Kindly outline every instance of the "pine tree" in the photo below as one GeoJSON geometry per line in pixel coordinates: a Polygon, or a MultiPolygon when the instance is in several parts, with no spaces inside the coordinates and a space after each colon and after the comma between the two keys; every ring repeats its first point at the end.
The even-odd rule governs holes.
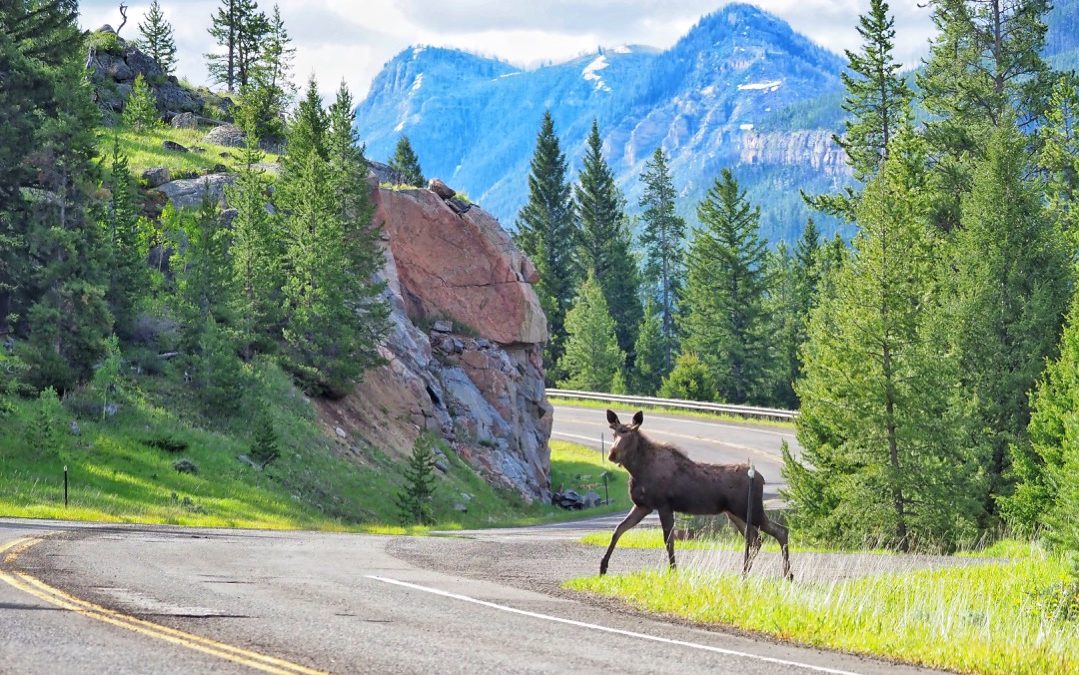
{"type": "Polygon", "coordinates": [[[232,295],[232,265],[230,249],[230,231],[222,224],[219,206],[207,197],[196,214],[185,214],[181,219],[187,245],[178,264],[177,283],[178,314],[181,318],[181,332],[185,348],[190,351],[197,349],[199,342],[207,331],[208,322],[227,325],[231,323],[231,310],[235,305],[232,295]]]}
{"type": "Polygon", "coordinates": [[[759,208],[750,205],[732,173],[725,168],[697,209],[702,228],[696,231],[690,246],[685,294],[687,310],[683,315],[683,343],[687,350],[699,354],[712,372],[716,392],[723,400],[735,403],[760,402],[767,399],[769,359],[768,318],[764,302],[769,285],[766,244],[759,236],[759,208]]]}
{"type": "Polygon", "coordinates": [[[934,221],[946,231],[959,225],[961,199],[970,189],[974,167],[986,157],[987,143],[994,130],[1013,117],[1024,131],[1041,123],[1051,83],[1048,67],[1041,57],[1046,31],[1044,17],[1049,7],[1049,0],[931,0],[933,19],[939,33],[932,46],[929,58],[917,81],[930,116],[925,125],[939,187],[934,208],[934,221]]]}
{"type": "Polygon", "coordinates": [[[205,414],[212,417],[227,417],[236,413],[240,410],[245,388],[244,375],[241,363],[237,356],[233,341],[227,330],[218,324],[212,315],[206,315],[203,323],[199,325],[198,338],[195,353],[193,381],[205,414]]]}
{"type": "Polygon", "coordinates": [[[771,282],[765,304],[766,312],[771,320],[770,335],[775,346],[769,400],[776,405],[788,408],[797,408],[797,397],[792,388],[800,373],[800,362],[799,351],[803,343],[804,323],[807,317],[803,312],[797,263],[784,242],[780,242],[769,257],[768,263],[771,282]]]}
{"type": "Polygon", "coordinates": [[[256,0],[221,0],[221,5],[212,16],[212,23],[209,32],[217,44],[225,53],[209,53],[205,55],[210,76],[215,83],[226,85],[227,91],[234,92],[248,83],[260,60],[262,43],[271,29],[270,22],[258,9],[256,0]]]}
{"type": "MultiPolygon", "coordinates": [[[[9,110],[15,127],[27,132],[15,169],[0,169],[19,182],[14,186],[34,189],[0,205],[8,214],[3,229],[14,234],[19,247],[13,256],[19,287],[7,312],[19,315],[16,332],[27,338],[21,357],[27,363],[29,383],[39,390],[51,385],[62,391],[88,376],[104,351],[106,339],[113,327],[106,301],[108,245],[90,213],[90,191],[97,186],[94,158],[97,142],[94,132],[100,116],[92,103],[86,78],[83,39],[76,22],[77,8],[74,2],[54,1],[4,8],[5,31],[23,41],[15,51],[17,69],[25,66],[35,73],[30,81],[43,89],[28,93],[28,98],[9,110]],[[20,127],[22,114],[30,115],[32,125],[20,127]]],[[[26,81],[19,78],[12,89],[20,93],[26,81]]]]}
{"type": "Polygon", "coordinates": [[[293,121],[277,194],[286,230],[285,293],[287,314],[284,334],[288,349],[288,366],[310,394],[342,397],[366,368],[381,362],[376,349],[387,327],[388,310],[381,298],[382,287],[371,279],[383,260],[377,246],[378,232],[371,224],[372,211],[365,180],[367,163],[355,145],[351,99],[346,90],[341,91],[328,119],[322,108],[313,79],[293,121]]]}
{"type": "Polygon", "coordinates": [[[654,395],[662,384],[663,380],[673,367],[673,362],[668,368],[666,345],[664,338],[661,314],[650,297],[646,302],[643,321],[639,330],[635,348],[636,359],[630,377],[631,392],[648,396],[654,395]]]}
{"type": "Polygon", "coordinates": [[[292,66],[295,50],[277,4],[270,15],[267,32],[261,44],[259,61],[254,65],[248,82],[240,87],[240,98],[236,113],[237,123],[249,133],[253,133],[261,139],[276,141],[282,140],[285,135],[285,113],[296,92],[295,86],[291,80],[292,66]]]}
{"type": "Polygon", "coordinates": [[[642,218],[645,224],[640,236],[640,242],[646,253],[643,268],[643,279],[656,299],[661,316],[661,331],[663,359],[662,376],[671,371],[678,350],[677,319],[678,300],[684,273],[683,248],[686,223],[675,211],[676,193],[667,164],[667,159],[661,148],[657,148],[652,157],[646,164],[641,179],[645,189],[638,205],[643,209],[642,218]]]}
{"type": "MultiPolygon", "coordinates": [[[[869,12],[860,16],[857,30],[863,41],[861,52],[846,51],[849,72],[840,74],[847,91],[843,108],[850,116],[845,122],[845,134],[832,137],[844,150],[856,181],[863,183],[875,176],[887,156],[889,143],[899,126],[913,95],[900,71],[903,65],[894,58],[894,20],[886,0],[870,0],[869,12]]],[[[842,194],[820,196],[808,199],[811,205],[829,214],[852,221],[859,193],[855,188],[846,188],[842,194]]]]}
{"type": "Polygon", "coordinates": [[[710,369],[694,352],[683,352],[677,357],[675,365],[670,374],[664,380],[658,393],[662,397],[686,400],[711,401],[715,399],[716,393],[712,381],[710,369]]]}
{"type": "Polygon", "coordinates": [[[610,392],[614,379],[624,364],[624,355],[619,348],[615,335],[615,325],[599,283],[591,273],[579,289],[577,297],[566,318],[567,337],[565,352],[559,365],[561,371],[566,373],[566,378],[558,384],[563,388],[601,392],[610,392]]]}
{"type": "Polygon", "coordinates": [[[1079,75],[1071,73],[1060,76],[1050,98],[1046,122],[1039,130],[1042,147],[1038,162],[1040,167],[1048,176],[1048,200],[1049,214],[1061,229],[1068,234],[1074,249],[1079,242],[1079,75]]]}
{"type": "Polygon", "coordinates": [[[111,162],[112,186],[104,224],[111,245],[112,259],[108,265],[109,277],[109,289],[106,297],[119,334],[124,337],[130,336],[134,323],[139,302],[148,282],[146,262],[140,251],[140,218],[137,211],[135,188],[126,157],[120,151],[118,136],[114,139],[111,162]]]}
{"type": "Polygon", "coordinates": [[[615,322],[619,348],[632,359],[637,330],[643,314],[640,299],[637,261],[631,253],[631,242],[624,210],[624,200],[614,181],[614,175],[602,153],[602,143],[597,122],[593,120],[578,184],[574,186],[575,210],[578,217],[578,267],[592,273],[601,287],[611,314],[615,322]]]}
{"type": "Polygon", "coordinates": [[[177,48],[175,43],[174,30],[172,26],[165,17],[160,7],[158,0],[153,0],[143,22],[139,22],[138,29],[142,37],[138,42],[139,48],[157,62],[166,76],[174,74],[177,48]]]}
{"type": "Polygon", "coordinates": [[[518,214],[515,241],[536,267],[540,277],[535,288],[547,318],[549,336],[543,353],[548,378],[552,383],[562,377],[554,371],[563,353],[566,336],[565,317],[572,303],[579,278],[573,255],[573,247],[565,244],[573,239],[574,227],[571,189],[566,177],[567,163],[555,132],[553,119],[549,111],[545,111],[530,167],[528,201],[518,214]]]}
{"type": "Polygon", "coordinates": [[[269,182],[258,165],[264,157],[258,146],[259,138],[249,131],[235,184],[226,188],[228,203],[238,211],[232,222],[231,262],[231,284],[234,290],[234,308],[242,354],[249,361],[256,351],[266,351],[271,348],[274,328],[280,321],[281,289],[283,285],[281,262],[284,254],[280,235],[267,208],[269,200],[269,182]]]}
{"type": "Polygon", "coordinates": [[[436,487],[435,477],[434,438],[429,434],[424,433],[419,436],[415,442],[407,465],[404,471],[405,485],[397,497],[397,503],[403,524],[427,525],[434,523],[434,517],[432,500],[436,487]]]}
{"type": "Polygon", "coordinates": [[[160,125],[160,118],[157,110],[155,98],[143,75],[139,74],[135,79],[132,91],[125,103],[122,115],[124,125],[139,132],[155,128],[160,125]]]}
{"type": "Polygon", "coordinates": [[[803,379],[796,385],[801,402],[797,436],[804,450],[798,461],[784,448],[787,497],[795,507],[792,525],[811,538],[852,545],[881,544],[906,550],[915,546],[954,546],[959,539],[973,533],[980,509],[981,457],[965,443],[968,426],[961,404],[967,398],[958,386],[959,364],[953,351],[940,348],[941,244],[929,223],[929,193],[924,146],[907,122],[900,130],[880,174],[868,184],[856,211],[860,230],[854,241],[854,256],[835,270],[833,292],[821,296],[811,315],[803,379]]]}
{"type": "Polygon", "coordinates": [[[969,198],[963,202],[961,230],[956,236],[952,295],[954,301],[949,308],[952,334],[961,359],[965,387],[977,402],[978,433],[973,440],[988,449],[989,491],[985,506],[993,514],[997,498],[1010,492],[1008,448],[1015,445],[1015,452],[1027,455],[1031,452],[1026,432],[1030,419],[1029,394],[1047,359],[1055,355],[1063,315],[1068,304],[1069,266],[1065,243],[1059,229],[1045,216],[1039,186],[1027,181],[1026,140],[1013,122],[1005,121],[990,140],[987,156],[976,168],[969,198]]]}
{"type": "Polygon", "coordinates": [[[394,155],[388,164],[398,175],[403,184],[418,187],[426,187],[427,181],[424,176],[418,159],[407,136],[401,136],[396,146],[394,155]]]}
{"type": "Polygon", "coordinates": [[[250,459],[258,464],[263,469],[271,463],[280,457],[279,442],[279,437],[274,426],[273,419],[265,406],[257,417],[255,430],[249,452],[250,459]]]}

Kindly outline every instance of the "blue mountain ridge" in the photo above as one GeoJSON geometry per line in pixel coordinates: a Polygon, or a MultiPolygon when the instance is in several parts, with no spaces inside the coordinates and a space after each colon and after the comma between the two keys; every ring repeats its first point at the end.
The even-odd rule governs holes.
{"type": "MultiPolygon", "coordinates": [[[[752,5],[730,4],[703,18],[667,51],[636,45],[605,49],[561,63],[529,70],[455,49],[416,46],[402,51],[386,64],[357,108],[357,129],[371,159],[386,161],[400,136],[407,134],[428,177],[438,177],[464,192],[512,229],[518,211],[527,199],[527,174],[541,115],[550,109],[574,179],[579,168],[592,118],[599,120],[606,155],[625,194],[628,213],[638,212],[639,175],[656,146],[668,153],[682,212],[694,223],[696,206],[723,168],[732,168],[753,202],[761,207],[763,235],[771,242],[797,239],[807,218],[814,214],[827,232],[839,229],[847,236],[854,230],[809,211],[799,194],[834,191],[851,181],[842,153],[830,137],[842,128],[843,58],[812,43],[784,21],[752,5]]],[[[1046,54],[1064,60],[1074,58],[1077,39],[1051,30],[1046,54]]],[[[1075,23],[1079,0],[1064,0],[1052,11],[1051,23],[1075,23]]]]}

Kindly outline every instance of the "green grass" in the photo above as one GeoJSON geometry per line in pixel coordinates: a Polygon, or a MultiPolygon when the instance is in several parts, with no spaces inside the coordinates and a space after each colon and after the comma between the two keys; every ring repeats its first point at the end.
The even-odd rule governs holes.
{"type": "Polygon", "coordinates": [[[777,577],[752,576],[744,581],[736,574],[722,574],[702,569],[673,572],[648,571],[629,575],[584,578],[567,582],[567,588],[620,598],[637,608],[707,624],[721,624],[815,646],[889,658],[925,666],[974,673],[1069,673],[1079,671],[1079,619],[1062,616],[1061,591],[1077,584],[1066,563],[1030,546],[1025,558],[1016,561],[894,573],[865,568],[863,577],[827,582],[785,582],[777,577]]]}
{"type": "MultiPolygon", "coordinates": [[[[247,367],[245,403],[233,419],[206,418],[178,365],[169,364],[162,376],[141,376],[126,383],[118,414],[102,422],[98,414],[75,414],[97,399],[89,387],[73,394],[57,424],[60,445],[42,453],[30,447],[29,433],[39,406],[36,400],[15,400],[13,412],[0,419],[0,511],[4,516],[216,527],[355,530],[394,534],[426,532],[431,529],[455,529],[550,522],[627,509],[625,472],[613,470],[610,490],[614,504],[585,512],[568,512],[546,504],[528,504],[515,492],[494,490],[450,450],[446,452],[450,471],[439,475],[433,504],[438,523],[428,528],[400,527],[395,498],[403,482],[401,462],[357,439],[350,439],[352,459],[346,459],[336,439],[327,438],[319,429],[312,406],[279,368],[266,360],[247,367]],[[262,472],[236,459],[249,448],[251,401],[268,401],[280,440],[281,457],[262,472]],[[176,455],[151,446],[148,441],[161,437],[183,441],[188,447],[176,455]],[[195,462],[198,475],[178,473],[172,463],[181,457],[195,462]],[[69,507],[64,507],[62,490],[64,465],[69,468],[69,507]],[[81,429],[77,437],[67,431],[73,419],[81,429]],[[467,503],[467,514],[455,511],[454,504],[467,503]]],[[[554,442],[552,454],[552,477],[556,484],[581,491],[601,483],[600,474],[605,468],[597,453],[573,444],[554,442]]]]}
{"type": "MultiPolygon", "coordinates": [[[[744,550],[744,539],[731,527],[717,535],[693,539],[679,540],[675,542],[675,550],[700,550],[733,551],[739,552],[744,550]]],[[[665,545],[661,529],[639,527],[626,532],[619,540],[618,546],[623,548],[644,549],[662,549],[665,545]]],[[[578,541],[583,544],[607,548],[611,538],[611,531],[587,533],[578,541]]],[[[837,549],[815,546],[800,545],[793,543],[788,546],[791,553],[819,553],[842,552],[837,549]]],[[[778,543],[767,535],[763,535],[763,545],[761,550],[767,552],[779,552],[780,548],[778,543]]],[[[858,550],[861,553],[887,554],[891,552],[881,549],[858,550]]]]}
{"type": "Polygon", "coordinates": [[[621,403],[558,397],[550,397],[549,402],[553,405],[559,405],[602,410],[615,407],[628,410],[632,407],[634,411],[639,409],[651,413],[703,419],[711,421],[733,422],[738,424],[776,428],[786,431],[794,431],[795,423],[778,420],[766,420],[721,413],[655,406],[631,406],[621,403]]]}
{"type": "MultiPolygon", "coordinates": [[[[140,132],[122,128],[102,128],[99,132],[99,154],[104,168],[108,169],[112,151],[114,136],[119,138],[121,152],[127,156],[132,175],[137,178],[147,169],[157,167],[167,167],[173,179],[197,177],[211,172],[221,164],[229,171],[238,170],[243,150],[239,148],[231,148],[208,143],[204,139],[210,128],[192,129],[179,129],[163,126],[157,129],[140,132]],[[188,148],[189,153],[167,150],[161,146],[167,139],[188,148]]],[[[278,156],[267,154],[264,162],[278,162],[278,156]]]]}

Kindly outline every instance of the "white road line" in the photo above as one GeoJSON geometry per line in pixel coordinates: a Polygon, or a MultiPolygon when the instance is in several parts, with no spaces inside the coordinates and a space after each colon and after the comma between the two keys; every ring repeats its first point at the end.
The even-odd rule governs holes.
{"type": "MultiPolygon", "coordinates": [[[[596,437],[592,436],[586,436],[575,434],[567,433],[563,432],[553,431],[552,434],[554,436],[558,436],[567,438],[571,438],[588,441],[594,442],[600,440],[596,437]]],[[[606,445],[609,446],[611,442],[607,441],[606,445]]]]}
{"type": "Polygon", "coordinates": [[[441,590],[381,576],[365,575],[370,579],[479,605],[502,611],[558,623],[635,638],[761,661],[780,665],[836,675],[860,675],[858,673],[781,659],[685,641],[666,638],[630,631],[523,610],[441,590]]]}

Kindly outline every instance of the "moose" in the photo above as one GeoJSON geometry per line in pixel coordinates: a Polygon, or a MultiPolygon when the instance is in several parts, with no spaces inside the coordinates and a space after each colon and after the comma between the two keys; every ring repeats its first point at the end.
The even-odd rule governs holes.
{"type": "Polygon", "coordinates": [[[676,568],[672,534],[675,512],[697,515],[726,514],[743,535],[747,537],[747,518],[749,531],[742,574],[746,575],[761,544],[759,530],[766,532],[780,542],[783,559],[783,578],[794,579],[790,571],[787,528],[768,519],[763,506],[764,478],[747,464],[719,465],[694,462],[679,449],[671,445],[652,441],[640,432],[644,414],[640,410],[633,416],[631,425],[622,424],[616,414],[608,409],[606,413],[614,438],[609,454],[609,460],[624,467],[630,475],[629,490],[634,507],[616,529],[600,565],[600,575],[606,574],[611,555],[621,536],[655,509],[660,517],[670,569],[676,568]],[[748,550],[752,541],[753,555],[748,550]]]}

